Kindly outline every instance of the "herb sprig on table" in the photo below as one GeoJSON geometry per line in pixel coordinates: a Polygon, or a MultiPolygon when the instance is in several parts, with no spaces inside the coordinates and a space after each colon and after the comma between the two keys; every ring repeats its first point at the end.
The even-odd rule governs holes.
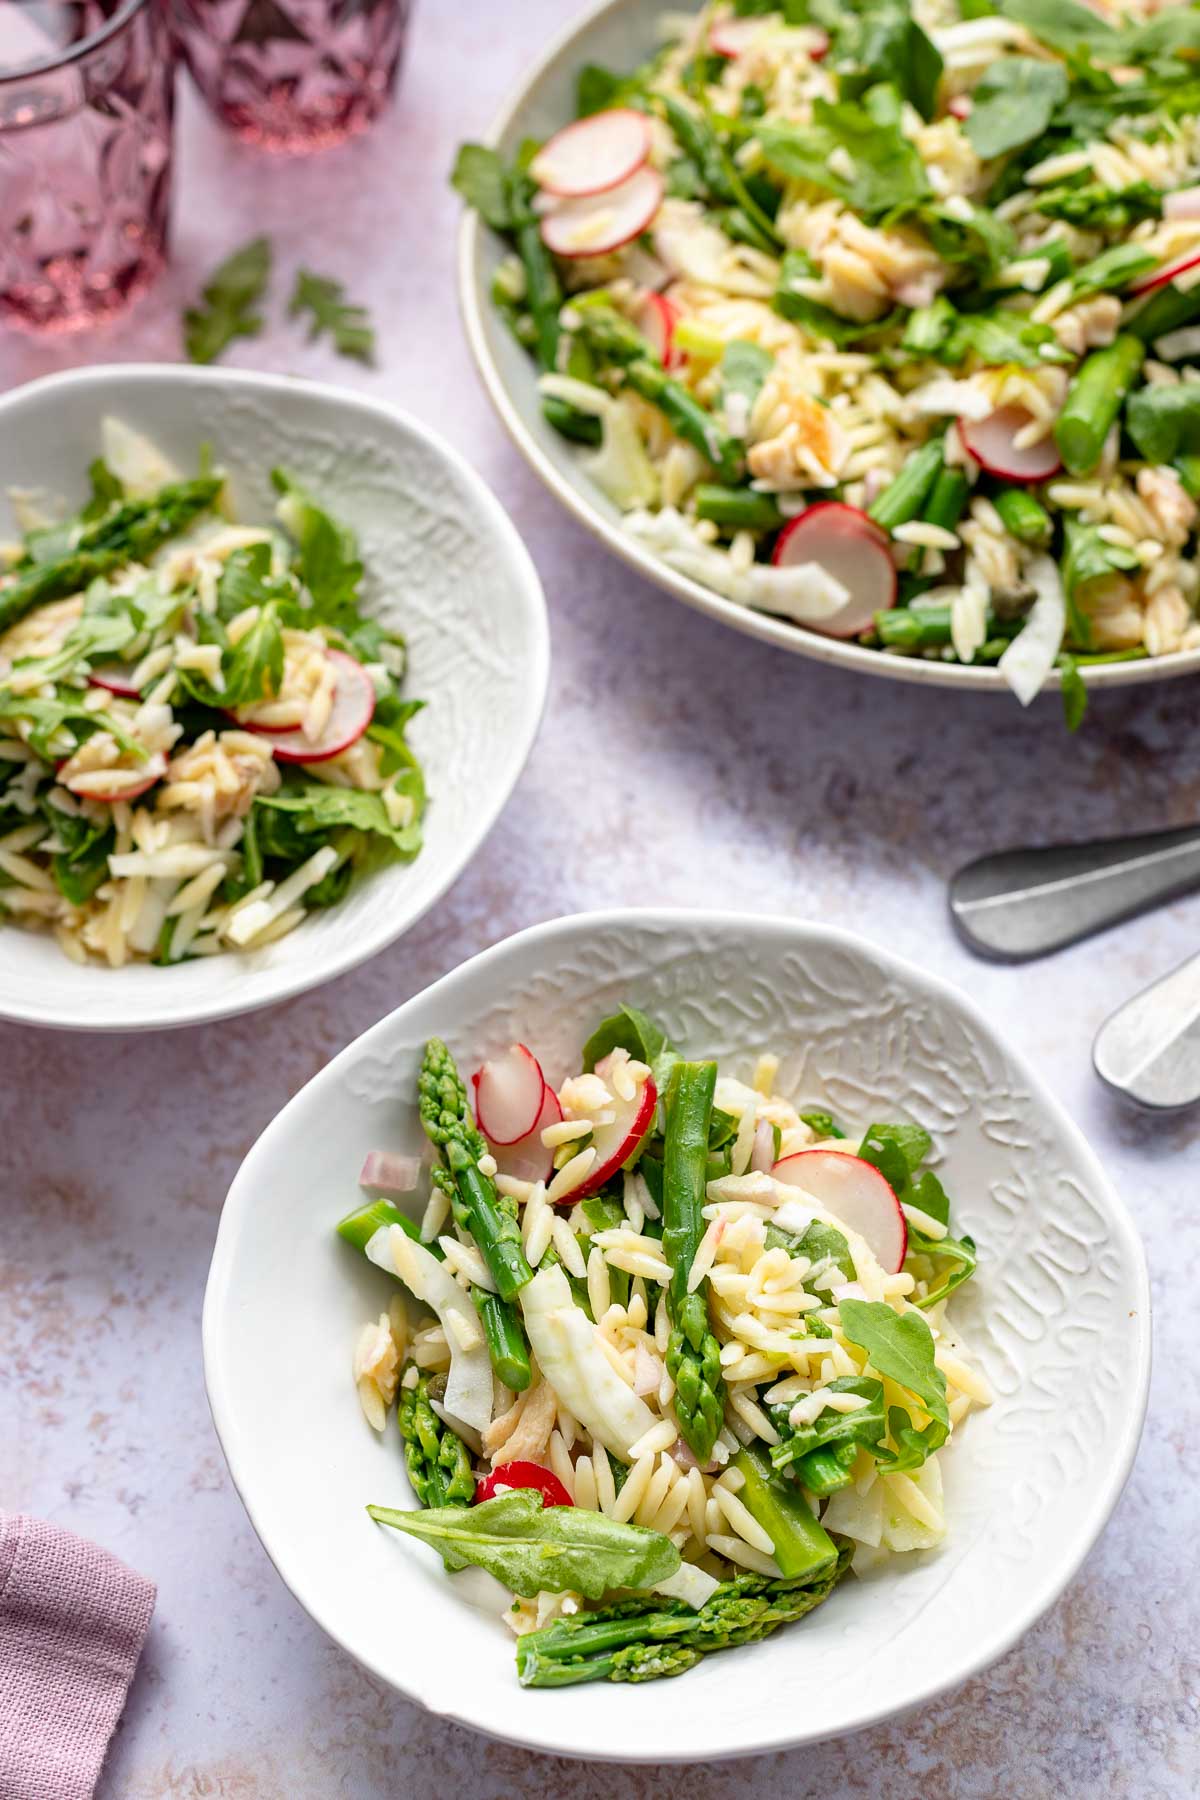
{"type": "MultiPolygon", "coordinates": [[[[232,253],[215,269],[203,289],[200,302],[184,311],[184,345],[189,360],[204,364],[214,362],[237,337],[256,336],[263,330],[264,318],[257,308],[267,291],[272,273],[273,253],[270,241],[261,235],[232,253]]],[[[308,342],[328,333],[337,353],[372,366],[375,359],[375,332],[366,308],[348,300],[342,282],[302,267],[298,272],[287,310],[288,318],[309,315],[308,342]]]]}

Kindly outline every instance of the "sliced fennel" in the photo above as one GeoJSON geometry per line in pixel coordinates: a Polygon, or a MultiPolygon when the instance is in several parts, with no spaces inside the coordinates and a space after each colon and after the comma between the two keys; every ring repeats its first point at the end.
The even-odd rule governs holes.
{"type": "Polygon", "coordinates": [[[408,1237],[398,1226],[382,1226],[367,1243],[364,1253],[373,1263],[402,1280],[412,1293],[435,1311],[444,1328],[452,1357],[443,1405],[449,1417],[482,1433],[491,1421],[493,1394],[491,1363],[478,1313],[461,1286],[425,1246],[408,1237]]]}
{"type": "Polygon", "coordinates": [[[639,435],[630,409],[623,400],[587,382],[555,373],[541,376],[538,390],[547,397],[555,398],[601,420],[603,433],[601,448],[581,459],[581,466],[615,505],[623,510],[651,506],[656,502],[660,483],[639,435]]]}
{"type": "Polygon", "coordinates": [[[554,1265],[540,1271],[519,1295],[528,1337],[542,1372],[564,1404],[593,1437],[625,1462],[630,1461],[630,1449],[656,1422],[649,1408],[615,1371],[600,1344],[598,1331],[574,1300],[563,1268],[554,1265]]]}
{"type": "Polygon", "coordinates": [[[1044,686],[1061,649],[1066,625],[1066,603],[1059,569],[1051,557],[1041,554],[1030,562],[1027,572],[1036,592],[1034,604],[1023,628],[999,660],[998,668],[1022,705],[1028,706],[1044,686]]]}

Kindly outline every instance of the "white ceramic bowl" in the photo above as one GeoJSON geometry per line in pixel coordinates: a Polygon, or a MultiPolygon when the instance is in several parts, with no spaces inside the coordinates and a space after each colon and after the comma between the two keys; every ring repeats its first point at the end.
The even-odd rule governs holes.
{"type": "Polygon", "coordinates": [[[965,998],[923,972],[836,930],[778,919],[691,912],[625,911],[576,916],[536,927],[491,948],[404,1005],[344,1051],[289,1103],[246,1158],[224,1206],[204,1307],[204,1362],[212,1411],[234,1480],[262,1542],[293,1593],[327,1632],[376,1675],[440,1715],[541,1750],[587,1758],[705,1760],[779,1748],[851,1731],[929,1699],[999,1657],[1060,1594],[1108,1519],[1132,1463],[1145,1410],[1150,1352],[1149,1294],[1143,1252],[1130,1219],[1080,1132],[965,998]],[[424,1039],[441,1033],[467,1067],[517,1037],[536,1045],[554,1082],[576,1067],[583,1036],[620,999],[647,1009],[688,1052],[718,1055],[747,1077],[761,1049],[781,1052],[780,1089],[860,1124],[905,1115],[932,1129],[958,1220],[980,1243],[979,1275],[959,1299],[958,1319],[998,1397],[991,1409],[973,1416],[944,1461],[950,1534],[942,1551],[899,1560],[869,1583],[850,1579],[809,1619],[759,1644],[708,1659],[676,1683],[521,1691],[507,1627],[454,1593],[435,1554],[371,1524],[367,1502],[412,1506],[393,1421],[380,1442],[361,1417],[349,1370],[356,1331],[386,1305],[391,1284],[333,1234],[336,1220],[354,1205],[360,1161],[368,1147],[421,1148],[414,1081],[424,1039]]]}
{"type": "MultiPolygon", "coordinates": [[[[621,528],[619,511],[582,472],[578,451],[546,423],[540,411],[534,362],[513,337],[489,299],[492,276],[505,247],[470,211],[464,213],[459,242],[459,295],[469,343],[491,399],[507,431],[538,476],[562,504],[613,553],[674,597],[743,633],[820,662],[900,681],[1011,693],[995,666],[976,667],[881,654],[850,641],[839,641],[735,603],[671,568],[621,528]]],[[[487,140],[511,157],[525,138],[544,139],[575,115],[575,83],[580,69],[591,61],[618,70],[632,70],[658,47],[662,0],[600,0],[574,20],[531,68],[487,135],[487,140]]],[[[1102,689],[1163,679],[1200,671],[1200,648],[1140,661],[1089,668],[1083,672],[1089,688],[1102,689]]],[[[1061,677],[1054,671],[1047,685],[1057,688],[1061,677]]]]}
{"type": "Polygon", "coordinates": [[[167,969],[141,963],[118,970],[75,966],[49,937],[0,925],[0,1017],[41,1025],[99,1031],[181,1026],[253,1010],[327,981],[379,951],[410,927],[445,891],[474,855],[507,800],[533,745],[546,693],[549,655],[545,602],[533,563],[499,503],[458,454],[410,416],[346,390],[263,374],[164,365],[91,368],[38,380],[0,399],[0,539],[12,535],[7,516],[9,488],[39,488],[77,504],[86,493],[86,465],[99,451],[100,421],[111,413],[150,435],[182,469],[193,470],[200,445],[207,441],[231,474],[238,517],[252,521],[271,517],[270,468],[283,463],[360,534],[369,606],[407,636],[411,661],[406,691],[429,702],[410,727],[410,740],[424,763],[430,796],[423,851],[412,864],[387,867],[354,884],[343,903],[313,915],[282,941],[258,952],[221,955],[167,969]]]}

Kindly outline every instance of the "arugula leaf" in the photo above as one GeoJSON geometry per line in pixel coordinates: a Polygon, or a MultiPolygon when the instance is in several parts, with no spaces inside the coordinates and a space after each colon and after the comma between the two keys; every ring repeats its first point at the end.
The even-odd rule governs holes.
{"type": "Polygon", "coordinates": [[[332,278],[321,276],[302,268],[297,271],[296,283],[288,309],[290,317],[307,311],[312,317],[307,341],[311,342],[324,332],[331,334],[337,353],[370,365],[374,364],[375,336],[366,309],[346,301],[344,285],[332,278]]]}
{"type": "Polygon", "coordinates": [[[1074,657],[1064,654],[1057,659],[1061,674],[1061,692],[1065,723],[1068,730],[1073,733],[1079,728],[1085,715],[1088,703],[1087,688],[1074,657]]]}
{"type": "Polygon", "coordinates": [[[915,206],[931,197],[928,179],[916,146],[904,136],[897,123],[879,123],[866,108],[852,101],[836,103],[816,100],[810,126],[761,123],[755,132],[766,162],[782,176],[805,181],[842,199],[852,210],[871,218],[896,210],[915,206]],[[840,150],[850,159],[851,175],[837,174],[829,166],[830,157],[840,150]]]}
{"type": "Polygon", "coordinates": [[[185,348],[190,361],[210,364],[238,336],[257,336],[262,330],[263,318],[252,310],[265,291],[271,273],[272,255],[270,242],[264,235],[251,241],[222,262],[212,274],[202,293],[203,305],[188,309],[184,314],[185,348]]]}
{"type": "Polygon", "coordinates": [[[942,349],[942,357],[947,363],[958,364],[972,351],[985,364],[993,367],[1008,363],[1034,368],[1047,363],[1070,363],[1074,358],[1059,345],[1051,327],[1017,313],[1000,310],[995,312],[962,314],[956,321],[942,349]]]}
{"type": "Polygon", "coordinates": [[[680,1553],[667,1537],[655,1531],[617,1521],[580,1507],[543,1507],[541,1494],[527,1489],[515,1489],[470,1508],[454,1507],[404,1511],[374,1505],[366,1508],[373,1519],[415,1537],[437,1549],[451,1570],[473,1565],[486,1569],[517,1594],[530,1599],[540,1592],[576,1591],[594,1600],[617,1588],[646,1589],[671,1576],[680,1566],[680,1553]]]}
{"type": "MultiPolygon", "coordinates": [[[[841,1232],[822,1221],[813,1220],[799,1237],[770,1222],[765,1227],[765,1243],[767,1248],[783,1247],[789,1255],[806,1257],[814,1266],[830,1258],[847,1282],[856,1279],[856,1271],[847,1240],[841,1232]]],[[[812,1330],[813,1322],[809,1318],[809,1326],[812,1330]]]]}
{"type": "Polygon", "coordinates": [[[621,1003],[617,1012],[602,1020],[586,1041],[582,1054],[583,1069],[589,1071],[615,1048],[624,1048],[634,1058],[652,1066],[669,1046],[666,1034],[646,1015],[636,1008],[621,1003]]]}
{"type": "Polygon", "coordinates": [[[1200,53],[1200,15],[1194,7],[1181,6],[1127,27],[1122,34],[1117,59],[1134,67],[1140,67],[1155,58],[1163,56],[1194,56],[1200,53]]]}
{"type": "Polygon", "coordinates": [[[43,683],[55,683],[74,670],[81,672],[93,662],[118,656],[138,630],[128,614],[100,614],[84,615],[69,631],[58,649],[41,658],[22,657],[16,660],[13,668],[21,670],[36,669],[43,683]]]}
{"type": "Polygon", "coordinates": [[[1169,463],[1179,456],[1200,453],[1200,380],[1184,380],[1177,384],[1147,385],[1136,390],[1127,401],[1125,415],[1126,428],[1139,452],[1152,464],[1169,463]]]}
{"type": "Polygon", "coordinates": [[[1073,298],[1082,299],[1100,292],[1123,288],[1139,276],[1157,265],[1160,259],[1156,253],[1138,244],[1125,243],[1112,246],[1077,269],[1071,277],[1073,298]]]}
{"type": "Polygon", "coordinates": [[[934,115],[943,59],[930,38],[913,17],[907,0],[868,0],[861,10],[848,8],[840,14],[836,38],[836,65],[840,71],[840,92],[843,98],[856,99],[877,83],[892,83],[927,121],[934,115]]]}
{"type": "Polygon", "coordinates": [[[910,1225],[908,1231],[907,1256],[918,1255],[947,1262],[950,1266],[936,1285],[923,1297],[912,1301],[913,1305],[925,1311],[945,1298],[974,1274],[977,1262],[975,1241],[968,1235],[958,1239],[947,1236],[940,1239],[928,1238],[910,1225]]]}
{"type": "Polygon", "coordinates": [[[281,467],[271,470],[271,480],[281,497],[276,507],[276,515],[297,546],[297,573],[310,593],[319,621],[339,627],[347,623],[353,628],[362,622],[357,609],[358,591],[363,572],[355,534],[348,526],[335,520],[312,496],[281,467]]]}
{"type": "MultiPolygon", "coordinates": [[[[272,796],[257,796],[254,807],[270,814],[287,814],[292,828],[297,834],[329,836],[342,829],[349,829],[380,839],[396,854],[402,857],[414,857],[421,846],[421,831],[417,816],[409,825],[391,825],[380,793],[338,788],[315,782],[307,785],[289,785],[272,796]]],[[[263,854],[272,855],[272,841],[264,825],[263,854]]],[[[316,846],[305,844],[301,854],[305,858],[316,846]]]]}
{"type": "Polygon", "coordinates": [[[929,1133],[919,1126],[897,1123],[892,1124],[876,1123],[869,1127],[863,1138],[858,1151],[859,1157],[877,1168],[898,1195],[909,1186],[911,1177],[929,1152],[933,1142],[929,1133]]]}
{"type": "Polygon", "coordinates": [[[470,207],[474,208],[489,225],[501,232],[513,230],[519,221],[514,210],[512,189],[509,171],[503,160],[493,148],[475,143],[464,143],[458,150],[450,181],[470,207]]]}
{"type": "Polygon", "coordinates": [[[121,748],[143,761],[148,757],[145,749],[110,713],[86,709],[78,697],[46,699],[14,694],[0,685],[0,722],[22,720],[28,729],[21,734],[38,755],[47,762],[58,762],[97,730],[108,731],[121,748]],[[65,730],[73,741],[71,746],[63,748],[59,735],[65,730]]]}
{"type": "Polygon", "coordinates": [[[839,1128],[832,1115],[827,1112],[813,1111],[800,1114],[801,1121],[822,1138],[830,1137],[844,1139],[846,1134],[839,1128]]]}
{"type": "Polygon", "coordinates": [[[1106,49],[1115,61],[1119,53],[1121,35],[1094,11],[1076,0],[998,0],[997,9],[1002,15],[1024,25],[1040,41],[1070,57],[1106,49]]]}
{"type": "Polygon", "coordinates": [[[269,603],[262,606],[257,617],[234,644],[223,647],[221,663],[224,685],[215,703],[226,708],[254,704],[277,695],[283,678],[284,649],[277,607],[269,603]]]}
{"type": "Polygon", "coordinates": [[[751,341],[738,339],[728,343],[722,355],[717,372],[719,403],[723,409],[732,395],[744,401],[747,418],[774,363],[773,355],[751,341]]]}
{"type": "Polygon", "coordinates": [[[779,281],[772,302],[773,309],[791,322],[802,325],[815,336],[828,339],[839,347],[856,342],[887,329],[896,321],[898,314],[895,310],[882,319],[867,321],[847,319],[802,291],[802,284],[811,283],[819,277],[819,269],[804,251],[788,251],[782,259],[779,281]]]}
{"type": "MultiPolygon", "coordinates": [[[[1100,536],[1100,526],[1069,517],[1064,517],[1064,551],[1061,562],[1064,592],[1068,603],[1069,635],[1074,642],[1085,647],[1091,642],[1091,626],[1083,608],[1084,590],[1089,584],[1138,568],[1139,564],[1135,554],[1119,545],[1113,545],[1100,536]]],[[[1200,383],[1196,391],[1200,398],[1200,383]]]]}
{"type": "Polygon", "coordinates": [[[1066,98],[1070,87],[1067,72],[1061,64],[1022,56],[999,57],[985,72],[973,94],[974,104],[963,128],[976,154],[986,160],[1026,145],[1044,134],[1058,105],[1066,98]]]}
{"type": "Polygon", "coordinates": [[[934,1341],[927,1322],[916,1310],[897,1315],[886,1302],[869,1302],[846,1298],[839,1304],[839,1318],[844,1337],[866,1353],[870,1366],[880,1375],[907,1389],[930,1416],[930,1425],[919,1431],[903,1408],[889,1408],[888,1427],[896,1449],[893,1453],[882,1446],[874,1453],[896,1472],[919,1467],[928,1454],[944,1443],[949,1433],[949,1418],[944,1377],[936,1365],[934,1341]]]}
{"type": "Polygon", "coordinates": [[[909,210],[907,216],[924,229],[934,250],[946,262],[970,264],[973,272],[986,278],[1014,256],[1016,245],[1015,234],[1011,226],[984,207],[973,206],[965,220],[941,203],[924,203],[909,210]]]}
{"type": "Polygon", "coordinates": [[[51,856],[51,869],[56,885],[70,904],[83,907],[108,876],[108,856],[115,844],[115,830],[107,818],[97,823],[86,817],[67,814],[47,799],[41,799],[40,810],[64,848],[51,856]]]}
{"type": "Polygon", "coordinates": [[[867,1405],[847,1414],[827,1409],[810,1424],[792,1427],[789,1418],[790,1406],[785,1403],[768,1404],[766,1410],[782,1441],[770,1451],[771,1461],[776,1470],[791,1468],[796,1479],[811,1492],[824,1495],[850,1485],[850,1471],[860,1445],[875,1454],[886,1432],[883,1381],[869,1377],[839,1377],[827,1384],[831,1392],[853,1394],[867,1401],[867,1405]]]}

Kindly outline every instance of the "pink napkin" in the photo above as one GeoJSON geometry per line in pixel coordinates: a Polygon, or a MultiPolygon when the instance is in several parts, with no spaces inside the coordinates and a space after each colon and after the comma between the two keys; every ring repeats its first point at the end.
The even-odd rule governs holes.
{"type": "Polygon", "coordinates": [[[122,1709],[154,1609],[154,1583],[128,1569],[117,1557],[69,1531],[33,1518],[0,1511],[0,1800],[89,1800],[98,1777],[108,1743],[122,1709]]]}

